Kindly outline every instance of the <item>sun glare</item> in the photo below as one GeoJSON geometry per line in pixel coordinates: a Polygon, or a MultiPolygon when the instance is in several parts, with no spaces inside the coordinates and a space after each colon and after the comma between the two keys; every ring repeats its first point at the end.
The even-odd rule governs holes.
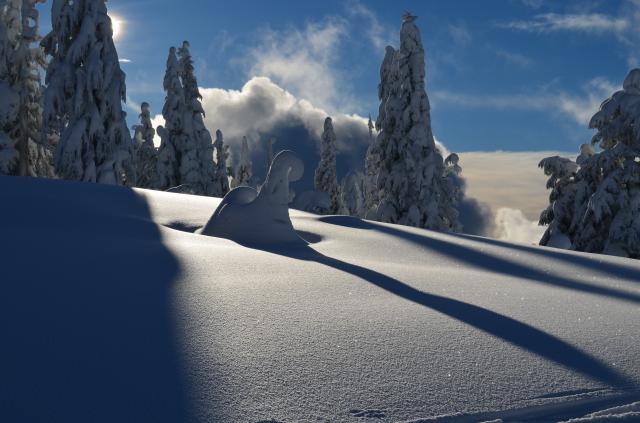
{"type": "Polygon", "coordinates": [[[117,40],[121,37],[123,29],[123,21],[119,18],[115,16],[111,16],[113,35],[113,40],[117,40]]]}

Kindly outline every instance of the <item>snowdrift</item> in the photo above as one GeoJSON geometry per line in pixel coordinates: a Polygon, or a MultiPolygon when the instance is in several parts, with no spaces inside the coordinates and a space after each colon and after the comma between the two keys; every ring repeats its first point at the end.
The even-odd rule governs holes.
{"type": "Polygon", "coordinates": [[[309,245],[246,247],[229,240],[194,233],[203,227],[221,200],[210,198],[59,181],[0,177],[0,421],[59,422],[213,422],[418,422],[533,421],[633,419],[638,417],[640,358],[640,264],[636,261],[514,244],[474,237],[451,235],[336,216],[321,217],[291,210],[292,227],[309,245]]]}

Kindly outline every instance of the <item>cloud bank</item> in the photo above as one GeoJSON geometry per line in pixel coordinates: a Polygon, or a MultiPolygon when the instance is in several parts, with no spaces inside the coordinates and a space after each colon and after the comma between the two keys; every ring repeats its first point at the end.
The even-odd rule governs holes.
{"type": "Polygon", "coordinates": [[[479,203],[486,219],[489,215],[493,225],[485,224],[484,235],[511,241],[531,244],[539,241],[544,231],[537,223],[540,213],[548,204],[548,192],[545,187],[547,178],[537,166],[542,158],[557,155],[573,158],[577,153],[549,151],[517,152],[494,151],[496,152],[467,152],[459,153],[464,177],[467,182],[466,191],[468,195],[479,203]]]}

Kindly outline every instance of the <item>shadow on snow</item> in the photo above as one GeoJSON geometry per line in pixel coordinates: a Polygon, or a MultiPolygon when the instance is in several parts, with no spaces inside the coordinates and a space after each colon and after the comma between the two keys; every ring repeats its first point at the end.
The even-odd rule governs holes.
{"type": "MultiPolygon", "coordinates": [[[[304,261],[312,261],[349,274],[364,280],[388,292],[415,303],[441,313],[555,363],[611,386],[622,387],[635,387],[635,381],[581,350],[554,336],[527,324],[484,308],[457,300],[421,291],[403,282],[373,270],[325,256],[308,246],[285,248],[280,248],[261,245],[244,245],[248,247],[304,261]]],[[[445,254],[455,254],[458,259],[493,270],[500,269],[508,273],[515,273],[520,276],[530,278],[538,276],[534,270],[531,274],[525,267],[498,258],[479,253],[471,249],[424,237],[354,218],[334,216],[321,219],[326,222],[364,229],[373,229],[410,239],[445,254]],[[487,264],[482,264],[484,260],[488,260],[487,264]]],[[[554,280],[563,284],[566,281],[554,280]]]]}
{"type": "Polygon", "coordinates": [[[12,207],[0,207],[2,281],[0,299],[0,421],[62,421],[66,422],[183,421],[188,419],[170,296],[172,286],[180,271],[178,261],[163,244],[160,233],[152,221],[146,202],[132,190],[106,186],[45,180],[34,181],[21,178],[0,178],[0,203],[12,207]]]}
{"type": "MultiPolygon", "coordinates": [[[[524,280],[607,297],[632,303],[640,304],[640,294],[590,284],[545,272],[490,253],[466,246],[418,234],[384,225],[346,216],[327,216],[319,219],[320,221],[331,224],[360,229],[373,230],[409,241],[421,247],[429,249],[439,254],[445,255],[473,267],[493,272],[498,271],[524,280]]],[[[586,259],[578,257],[572,264],[583,264],[586,259]]],[[[512,245],[505,243],[501,245],[499,240],[494,243],[511,249],[512,245]]],[[[623,270],[615,276],[622,277],[628,276],[627,272],[623,270]]],[[[493,240],[481,240],[471,239],[472,241],[493,243],[493,240]]],[[[603,269],[613,273],[612,266],[603,266],[603,269]]],[[[516,246],[523,250],[528,247],[516,246]]],[[[545,254],[555,254],[554,250],[545,254]]],[[[536,252],[544,256],[545,253],[536,252]]],[[[635,279],[639,278],[634,274],[635,279]]],[[[592,262],[591,266],[596,266],[592,262]]]]}

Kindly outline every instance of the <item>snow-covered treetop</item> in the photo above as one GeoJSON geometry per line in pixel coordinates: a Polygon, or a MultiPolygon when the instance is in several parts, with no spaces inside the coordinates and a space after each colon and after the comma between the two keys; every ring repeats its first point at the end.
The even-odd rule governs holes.
{"type": "Polygon", "coordinates": [[[544,172],[544,174],[550,177],[547,183],[547,189],[552,189],[555,185],[557,180],[561,179],[576,173],[578,169],[578,165],[570,159],[558,156],[554,156],[543,159],[538,165],[544,172]]]}
{"type": "Polygon", "coordinates": [[[592,140],[592,144],[599,144],[601,148],[606,150],[614,147],[617,143],[621,143],[629,147],[640,148],[640,69],[632,69],[623,82],[623,90],[615,92],[612,96],[603,102],[599,110],[591,119],[589,127],[599,130],[592,140]]]}
{"type": "Polygon", "coordinates": [[[166,63],[166,70],[163,82],[163,86],[166,93],[166,98],[162,113],[165,120],[165,128],[169,131],[178,131],[182,129],[183,111],[184,104],[183,89],[182,84],[179,77],[180,73],[180,68],[176,54],[176,48],[171,46],[166,63]]]}
{"type": "Polygon", "coordinates": [[[418,17],[414,15],[409,11],[405,11],[404,16],[403,14],[402,19],[403,23],[411,23],[416,21],[418,17]]]}
{"type": "Polygon", "coordinates": [[[199,91],[198,84],[195,74],[195,70],[193,64],[193,60],[190,51],[190,45],[188,41],[184,41],[182,46],[179,50],[180,63],[180,75],[182,79],[182,84],[186,101],[188,107],[192,108],[195,113],[200,113],[204,116],[205,112],[201,105],[200,101],[202,97],[199,91]]]}
{"type": "Polygon", "coordinates": [[[139,114],[140,124],[134,127],[136,138],[136,143],[141,144],[143,143],[150,146],[154,147],[153,141],[155,134],[155,130],[153,127],[151,119],[150,106],[146,101],[141,104],[141,113],[139,114]]]}

